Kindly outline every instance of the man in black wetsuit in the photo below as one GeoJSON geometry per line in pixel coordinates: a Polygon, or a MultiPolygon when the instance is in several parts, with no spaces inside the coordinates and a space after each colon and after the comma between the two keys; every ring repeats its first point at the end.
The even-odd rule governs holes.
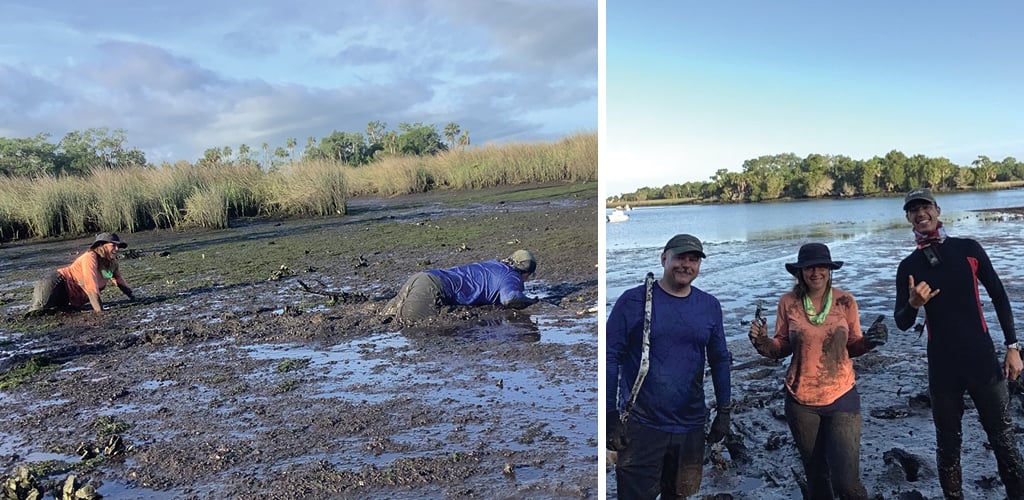
{"type": "Polygon", "coordinates": [[[1009,411],[1008,387],[1005,379],[1016,380],[1022,369],[1019,344],[1015,332],[1009,298],[986,253],[976,240],[947,236],[939,218],[941,211],[929,189],[918,188],[907,193],[903,207],[908,221],[913,227],[917,249],[899,264],[896,280],[895,324],[903,331],[914,325],[919,309],[924,305],[928,339],[927,343],[929,388],[937,442],[936,453],[939,479],[946,498],[963,498],[960,460],[962,436],[963,395],[966,391],[973,401],[996,458],[999,473],[1009,499],[1024,499],[1024,466],[1017,444],[1009,411]],[[983,285],[992,301],[1007,348],[1004,363],[1000,366],[982,309],[978,287],[979,282],[983,285]]]}

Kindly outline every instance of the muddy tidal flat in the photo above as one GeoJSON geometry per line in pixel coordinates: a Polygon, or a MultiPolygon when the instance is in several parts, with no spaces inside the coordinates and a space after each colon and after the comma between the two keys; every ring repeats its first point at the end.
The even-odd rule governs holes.
{"type": "Polygon", "coordinates": [[[595,498],[599,473],[597,423],[597,231],[600,224],[596,183],[351,200],[345,216],[319,219],[233,221],[230,229],[121,233],[130,246],[122,252],[121,270],[139,299],[129,303],[113,285],[102,293],[109,310],[25,317],[35,279],[46,271],[68,264],[92,242],[91,238],[5,242],[0,250],[0,390],[0,466],[5,480],[27,465],[37,486],[51,495],[71,475],[107,498],[595,498]],[[519,312],[490,307],[453,309],[427,325],[403,328],[376,313],[415,271],[504,257],[521,247],[536,254],[540,268],[526,291],[544,300],[519,312]]]}

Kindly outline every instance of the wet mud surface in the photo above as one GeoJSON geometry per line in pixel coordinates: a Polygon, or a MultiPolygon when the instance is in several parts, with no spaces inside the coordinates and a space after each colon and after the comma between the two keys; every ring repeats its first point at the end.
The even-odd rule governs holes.
{"type": "MultiPolygon", "coordinates": [[[[889,343],[853,360],[862,407],[861,477],[871,499],[943,499],[935,465],[935,437],[928,393],[925,337],[912,330],[900,333],[888,317],[889,343]]],[[[785,419],[783,381],[787,364],[759,356],[747,340],[729,343],[733,354],[732,387],[733,400],[732,433],[723,443],[715,445],[704,470],[702,486],[695,499],[803,499],[800,482],[805,474],[785,419]]],[[[1005,490],[997,474],[995,458],[970,397],[965,397],[962,462],[964,499],[1005,499],[1005,490]]],[[[1011,411],[1019,446],[1024,428],[1024,395],[1018,382],[1011,385],[1011,411]]],[[[606,484],[610,499],[615,497],[614,468],[609,466],[606,484]]],[[[997,346],[1000,362],[1004,351],[997,346]]],[[[862,323],[870,324],[870,318],[862,318],[862,323]]]]}
{"type": "MultiPolygon", "coordinates": [[[[871,499],[943,499],[935,461],[936,440],[928,391],[927,362],[927,332],[917,326],[905,332],[896,329],[891,312],[892,282],[873,283],[856,294],[861,308],[861,325],[866,329],[876,317],[865,313],[865,306],[880,302],[887,311],[884,320],[889,332],[888,343],[853,360],[861,402],[862,427],[861,442],[861,477],[871,499]]],[[[715,445],[705,469],[701,489],[693,498],[712,499],[801,499],[803,468],[785,419],[783,382],[789,360],[773,360],[760,356],[745,336],[754,313],[753,306],[745,319],[725,326],[727,335],[742,337],[728,343],[734,358],[731,375],[733,400],[732,433],[723,444],[715,445]]],[[[995,458],[971,398],[964,396],[962,469],[964,499],[1006,499],[1005,489],[998,475],[995,458]]],[[[1020,251],[1020,232],[1017,226],[1007,227],[1004,237],[989,237],[986,244],[989,254],[1004,258],[1020,251]]],[[[1024,392],[1019,381],[1010,384],[1010,411],[1018,446],[1024,445],[1024,392]]],[[[1010,296],[1015,313],[1019,313],[1024,284],[1015,269],[1001,269],[1001,278],[1010,296]]],[[[1006,355],[1002,337],[988,295],[982,298],[1000,364],[1006,355]]],[[[985,210],[1001,220],[1020,221],[1023,208],[985,210]]],[[[615,497],[614,467],[608,465],[605,484],[609,499],[615,497]]],[[[713,404],[713,390],[707,373],[705,393],[713,404]]],[[[923,326],[923,314],[918,317],[918,325],[923,326]]],[[[1019,317],[1016,324],[1019,337],[1021,326],[1019,317]]],[[[774,325],[774,315],[770,315],[770,325],[774,325]]]]}
{"type": "Polygon", "coordinates": [[[121,270],[139,299],[128,303],[113,286],[103,292],[109,310],[24,318],[34,280],[45,271],[69,263],[92,239],[4,243],[0,265],[0,374],[0,402],[6,414],[0,421],[0,461],[6,478],[20,465],[32,465],[42,488],[51,488],[72,473],[94,484],[106,498],[308,498],[381,497],[594,498],[597,494],[597,191],[595,185],[447,194],[350,201],[348,216],[318,220],[238,221],[228,230],[126,233],[121,270]],[[412,272],[507,256],[517,248],[529,248],[539,259],[538,275],[527,284],[527,293],[544,299],[519,312],[490,307],[451,309],[427,324],[404,328],[375,314],[412,272]]]}

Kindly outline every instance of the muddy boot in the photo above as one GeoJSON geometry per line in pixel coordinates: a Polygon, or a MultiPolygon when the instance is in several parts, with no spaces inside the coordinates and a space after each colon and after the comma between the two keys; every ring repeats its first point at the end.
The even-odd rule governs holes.
{"type": "Polygon", "coordinates": [[[947,500],[956,499],[963,499],[962,484],[962,476],[960,460],[960,456],[952,457],[944,457],[940,454],[938,458],[938,473],[940,482],[944,495],[947,500]]]}
{"type": "Polygon", "coordinates": [[[999,475],[1006,488],[1007,498],[1011,500],[1024,499],[1024,465],[1021,454],[1017,446],[1015,435],[1011,427],[994,437],[990,437],[990,442],[996,457],[999,475]]]}

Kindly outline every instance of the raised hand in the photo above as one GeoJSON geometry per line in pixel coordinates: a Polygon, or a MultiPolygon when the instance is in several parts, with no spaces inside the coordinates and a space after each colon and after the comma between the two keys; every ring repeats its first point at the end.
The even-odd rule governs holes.
{"type": "Polygon", "coordinates": [[[925,281],[916,284],[913,275],[909,275],[909,302],[910,306],[916,309],[920,308],[937,295],[940,291],[940,289],[932,290],[929,284],[925,281]]]}

